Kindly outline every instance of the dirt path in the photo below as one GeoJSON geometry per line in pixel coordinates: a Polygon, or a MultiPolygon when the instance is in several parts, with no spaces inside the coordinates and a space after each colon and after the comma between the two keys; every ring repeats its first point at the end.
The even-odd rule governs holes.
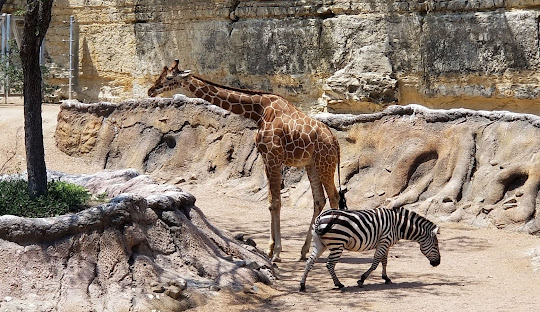
{"type": "MultiPolygon", "coordinates": [[[[390,250],[388,273],[394,283],[386,286],[380,277],[380,268],[373,272],[363,288],[356,287],[356,280],[369,266],[374,252],[356,253],[346,253],[335,269],[345,287],[342,291],[332,290],[333,284],[323,262],[317,263],[307,279],[307,293],[297,293],[298,285],[305,263],[294,261],[299,253],[312,212],[310,208],[294,209],[284,207],[282,211],[283,261],[276,270],[279,279],[274,286],[257,285],[242,292],[218,291],[211,303],[196,309],[196,311],[302,311],[314,308],[318,311],[530,311],[540,310],[540,238],[527,235],[491,229],[476,229],[456,224],[443,223],[440,236],[441,266],[432,268],[415,243],[401,242],[390,250]],[[536,249],[536,259],[532,253],[536,249]]],[[[253,238],[261,249],[266,248],[268,239],[269,213],[264,201],[253,202],[242,198],[242,194],[232,197],[224,186],[188,184],[180,186],[197,197],[197,204],[214,224],[233,233],[243,233],[253,238]]],[[[4,170],[13,171],[24,170],[24,133],[16,130],[22,127],[22,106],[2,105],[0,109],[0,167],[6,162],[6,158],[16,145],[16,154],[4,170]]],[[[47,168],[72,173],[92,173],[100,170],[99,166],[62,154],[54,145],[54,132],[58,105],[45,105],[43,111],[47,168]]]]}

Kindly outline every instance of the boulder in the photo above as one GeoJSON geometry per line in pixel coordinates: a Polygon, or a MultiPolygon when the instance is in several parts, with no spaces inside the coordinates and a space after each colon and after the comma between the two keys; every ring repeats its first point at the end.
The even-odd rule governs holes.
{"type": "Polygon", "coordinates": [[[196,306],[205,302],[210,286],[240,290],[257,282],[271,283],[274,279],[270,262],[257,251],[251,252],[235,241],[231,235],[213,226],[196,206],[194,196],[175,187],[153,183],[151,177],[129,170],[103,172],[93,175],[68,175],[56,172],[49,172],[49,177],[82,185],[94,192],[104,192],[113,197],[109,203],[89,208],[78,213],[48,218],[24,218],[6,215],[0,217],[0,297],[5,299],[0,304],[3,310],[46,311],[148,311],[152,310],[177,311],[196,306]],[[240,267],[228,259],[232,257],[254,264],[240,267]]]}

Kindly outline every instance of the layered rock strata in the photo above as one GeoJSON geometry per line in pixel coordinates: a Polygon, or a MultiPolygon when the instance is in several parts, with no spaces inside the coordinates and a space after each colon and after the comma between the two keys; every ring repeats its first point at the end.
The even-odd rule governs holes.
{"type": "Polygon", "coordinates": [[[72,14],[77,22],[77,85],[78,99],[88,101],[104,100],[118,102],[123,99],[146,97],[146,90],[163,66],[179,58],[181,67],[192,70],[203,77],[225,85],[270,91],[284,96],[306,111],[355,112],[376,112],[394,103],[405,104],[416,103],[435,108],[503,109],[512,111],[540,114],[540,84],[537,70],[540,64],[539,1],[506,0],[485,1],[439,0],[418,1],[364,0],[289,0],[281,1],[213,0],[90,1],[71,0],[55,2],[52,22],[47,39],[49,60],[66,68],[68,30],[66,22],[72,14]]]}

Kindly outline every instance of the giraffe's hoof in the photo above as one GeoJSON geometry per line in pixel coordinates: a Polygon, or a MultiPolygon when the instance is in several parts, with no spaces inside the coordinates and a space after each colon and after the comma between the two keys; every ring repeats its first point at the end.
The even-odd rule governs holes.
{"type": "Polygon", "coordinates": [[[272,258],[271,262],[276,263],[280,263],[282,262],[281,258],[275,256],[275,257],[272,258]]]}

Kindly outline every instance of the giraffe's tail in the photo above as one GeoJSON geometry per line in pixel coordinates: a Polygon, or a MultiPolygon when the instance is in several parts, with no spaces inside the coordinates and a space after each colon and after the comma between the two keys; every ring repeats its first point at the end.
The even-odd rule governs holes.
{"type": "Polygon", "coordinates": [[[344,210],[348,209],[346,201],[345,194],[347,192],[347,188],[343,189],[341,188],[340,169],[340,149],[338,146],[338,158],[337,165],[338,181],[338,185],[339,189],[338,193],[339,195],[339,199],[338,206],[340,210],[344,210]]]}

